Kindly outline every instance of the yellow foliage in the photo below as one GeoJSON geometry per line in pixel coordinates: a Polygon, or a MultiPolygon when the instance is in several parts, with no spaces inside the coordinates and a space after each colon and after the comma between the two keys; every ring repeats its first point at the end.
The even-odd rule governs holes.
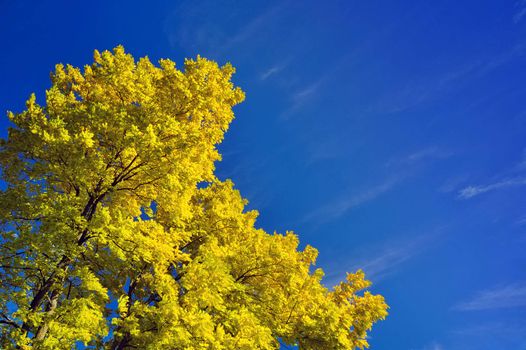
{"type": "Polygon", "coordinates": [[[279,349],[279,343],[296,344],[302,349],[350,349],[368,347],[366,336],[373,323],[387,316],[384,298],[365,291],[370,285],[361,271],[347,275],[347,279],[330,291],[322,284],[323,270],[313,268],[318,252],[311,246],[298,250],[298,237],[292,232],[269,234],[255,227],[257,212],[245,210],[246,202],[230,181],[220,181],[214,175],[214,162],[220,159],[217,147],[234,116],[231,108],[243,100],[244,93],[230,81],[235,69],[229,64],[221,67],[203,57],[185,61],[182,71],[171,60],[161,60],[158,67],[145,58],[136,61],[119,46],[112,51],[94,52],[94,63],[81,69],[57,64],[43,107],[31,95],[23,112],[9,115],[12,125],[7,139],[0,143],[0,163],[7,188],[0,193],[1,250],[0,287],[0,347],[8,349],[70,349],[80,342],[92,348],[109,349],[279,349]]]}

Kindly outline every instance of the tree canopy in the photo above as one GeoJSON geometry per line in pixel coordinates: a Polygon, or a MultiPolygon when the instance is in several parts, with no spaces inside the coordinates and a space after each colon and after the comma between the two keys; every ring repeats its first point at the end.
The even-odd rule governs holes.
{"type": "Polygon", "coordinates": [[[8,137],[0,143],[0,161],[4,185],[0,195],[0,347],[6,349],[64,349],[79,348],[110,349],[279,349],[280,344],[296,345],[301,349],[350,349],[367,347],[367,334],[373,323],[387,316],[385,299],[366,290],[370,284],[361,271],[349,274],[344,282],[331,289],[324,286],[322,269],[314,269],[317,251],[309,246],[300,251],[297,236],[292,232],[270,234],[255,226],[258,212],[245,209],[247,203],[229,180],[222,181],[214,175],[214,162],[222,158],[216,149],[234,116],[231,108],[243,100],[245,94],[230,81],[235,69],[229,64],[223,66],[201,57],[186,60],[181,71],[173,61],[162,59],[157,67],[146,57],[137,61],[120,46],[112,51],[94,52],[94,63],[81,69],[59,64],[51,76],[51,87],[46,91],[45,104],[39,105],[34,94],[28,100],[24,112],[8,115],[11,122],[8,137]]]}

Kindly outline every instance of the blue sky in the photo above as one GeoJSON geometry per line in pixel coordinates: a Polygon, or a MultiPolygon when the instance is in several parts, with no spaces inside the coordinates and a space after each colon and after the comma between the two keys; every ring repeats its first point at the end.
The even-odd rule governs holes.
{"type": "MultiPolygon", "coordinates": [[[[260,214],[259,225],[269,231],[297,231],[303,243],[318,247],[320,254],[318,265],[326,271],[326,283],[330,285],[357,268],[363,268],[374,283],[373,291],[384,294],[391,308],[389,318],[375,327],[370,340],[372,349],[413,350],[526,349],[526,1],[286,1],[209,1],[33,2],[0,0],[0,110],[21,111],[26,98],[33,91],[41,101],[54,63],[90,64],[93,49],[110,49],[121,43],[136,57],[147,55],[152,59],[170,58],[178,62],[198,54],[237,67],[235,82],[247,92],[246,102],[236,108],[236,117],[221,148],[224,160],[217,166],[220,178],[231,178],[260,214]]],[[[0,135],[6,136],[6,118],[1,121],[0,135]]]]}

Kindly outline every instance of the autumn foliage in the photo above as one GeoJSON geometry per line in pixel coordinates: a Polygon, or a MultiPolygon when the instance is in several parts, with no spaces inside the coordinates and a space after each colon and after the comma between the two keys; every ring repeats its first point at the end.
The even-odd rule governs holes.
{"type": "Polygon", "coordinates": [[[279,349],[280,344],[298,345],[300,349],[349,349],[367,347],[366,335],[373,323],[385,317],[387,307],[382,296],[372,294],[365,290],[370,284],[361,271],[347,275],[347,280],[330,290],[321,283],[323,271],[313,268],[318,251],[308,245],[303,251],[298,250],[298,237],[290,232],[269,234],[255,226],[257,212],[245,210],[246,202],[230,181],[222,181],[214,176],[214,162],[221,159],[217,147],[234,116],[231,108],[243,100],[245,94],[230,81],[235,68],[228,64],[222,67],[201,57],[185,61],[183,70],[178,70],[171,60],[160,60],[158,67],[144,57],[137,61],[120,46],[110,52],[94,53],[94,63],[81,69],[57,64],[44,105],[37,104],[34,94],[28,99],[26,111],[9,115],[12,126],[0,146],[0,160],[4,184],[0,193],[1,253],[0,280],[0,349],[69,349],[73,348],[116,349],[279,349]]]}

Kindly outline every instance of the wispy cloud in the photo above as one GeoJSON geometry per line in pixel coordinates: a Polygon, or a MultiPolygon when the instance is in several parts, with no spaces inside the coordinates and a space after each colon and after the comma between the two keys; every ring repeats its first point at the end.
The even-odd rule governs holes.
{"type": "Polygon", "coordinates": [[[385,181],[374,186],[366,189],[360,192],[348,195],[342,198],[338,199],[307,214],[302,221],[305,222],[315,221],[319,223],[335,220],[344,215],[353,209],[373,200],[379,197],[390,190],[402,180],[403,176],[395,176],[385,180],[385,181]]]}
{"type": "Polygon", "coordinates": [[[428,248],[431,243],[435,241],[438,233],[434,232],[429,234],[425,234],[409,240],[405,239],[395,243],[391,242],[388,247],[386,247],[375,257],[357,263],[354,267],[363,269],[369,277],[373,278],[377,281],[381,278],[396,272],[400,265],[404,263],[428,248]]]}
{"type": "Polygon", "coordinates": [[[293,103],[293,108],[297,108],[300,104],[301,105],[314,94],[317,92],[323,80],[324,79],[318,79],[320,80],[316,81],[300,90],[296,92],[292,95],[293,103]]]}
{"type": "Polygon", "coordinates": [[[451,157],[454,153],[450,151],[444,150],[437,147],[427,147],[416,151],[408,155],[401,157],[393,158],[389,160],[386,164],[386,166],[401,165],[405,165],[412,164],[423,161],[433,159],[445,159],[451,157]]]}
{"type": "Polygon", "coordinates": [[[459,191],[458,197],[461,199],[468,199],[484,193],[501,189],[512,187],[522,186],[526,185],[526,177],[517,177],[513,178],[507,179],[483,186],[470,186],[466,187],[459,191]]]}
{"type": "Polygon", "coordinates": [[[458,304],[453,307],[453,309],[461,311],[470,311],[485,310],[507,308],[526,307],[526,284],[510,284],[504,286],[486,290],[480,292],[470,300],[458,304]]]}
{"type": "Polygon", "coordinates": [[[526,225],[526,215],[524,215],[520,217],[516,220],[515,224],[519,226],[521,226],[526,225]]]}
{"type": "Polygon", "coordinates": [[[338,268],[334,269],[326,278],[324,281],[327,286],[332,286],[340,281],[345,272],[353,272],[359,269],[364,271],[368,279],[378,282],[399,271],[403,264],[420,254],[430,247],[435,244],[439,236],[443,233],[443,229],[441,228],[415,237],[400,239],[397,241],[390,240],[380,247],[368,247],[367,253],[362,256],[355,256],[352,260],[338,264],[338,268]]]}
{"type": "Polygon", "coordinates": [[[459,335],[463,337],[468,336],[488,336],[488,335],[492,337],[496,335],[507,336],[507,337],[520,335],[524,339],[526,332],[526,325],[522,324],[509,323],[497,322],[487,322],[482,324],[467,326],[457,329],[451,331],[451,333],[459,335]]]}
{"type": "Polygon", "coordinates": [[[526,1],[522,0],[523,1],[517,1],[515,5],[516,9],[517,9],[514,15],[513,16],[513,22],[514,24],[518,24],[526,15],[526,1]]]}
{"type": "MultiPolygon", "coordinates": [[[[473,185],[467,186],[458,190],[458,199],[468,199],[487,192],[510,188],[511,187],[517,187],[526,185],[526,177],[525,173],[526,169],[526,149],[523,149],[521,159],[510,167],[500,172],[493,177],[494,180],[488,184],[484,185],[473,185]]],[[[453,190],[455,186],[458,189],[461,182],[465,183],[467,176],[458,177],[459,180],[448,185],[449,192],[453,190]]]]}
{"type": "Polygon", "coordinates": [[[264,12],[260,15],[253,18],[242,28],[233,36],[223,44],[221,48],[220,48],[222,52],[226,51],[251,39],[260,32],[263,27],[268,26],[270,22],[274,21],[276,19],[277,15],[282,9],[285,3],[281,3],[277,5],[270,8],[264,12]]]}
{"type": "Polygon", "coordinates": [[[522,41],[515,44],[507,49],[497,53],[486,55],[486,57],[478,58],[466,64],[457,70],[452,72],[444,77],[439,84],[446,85],[453,82],[457,82],[461,80],[472,78],[478,78],[490,73],[523,56],[526,54],[526,41],[522,41]]]}
{"type": "Polygon", "coordinates": [[[223,167],[220,163],[217,169],[217,177],[222,180],[231,179],[235,183],[236,188],[243,189],[243,196],[249,200],[249,208],[263,210],[271,203],[273,195],[270,191],[264,190],[268,186],[267,182],[269,178],[261,176],[268,167],[269,157],[260,157],[256,160],[252,158],[248,158],[243,156],[242,152],[234,151],[222,154],[223,161],[232,162],[236,165],[223,167]],[[258,178],[259,186],[251,186],[252,182],[248,179],[254,179],[258,178]]]}
{"type": "Polygon", "coordinates": [[[419,350],[444,350],[444,347],[440,344],[436,342],[433,342],[427,345],[422,348],[418,349],[419,350]]]}
{"type": "Polygon", "coordinates": [[[297,90],[291,94],[291,105],[282,115],[283,119],[287,119],[299,110],[310,101],[316,98],[319,89],[322,85],[327,79],[329,75],[324,73],[318,80],[314,81],[307,85],[297,90]]]}
{"type": "Polygon", "coordinates": [[[398,185],[401,182],[414,174],[417,167],[422,161],[429,159],[447,158],[454,153],[445,151],[435,147],[421,149],[403,157],[391,159],[386,165],[398,164],[401,165],[397,171],[391,171],[392,175],[375,184],[362,189],[356,192],[351,192],[337,198],[324,205],[321,206],[307,214],[301,221],[304,222],[314,222],[318,224],[335,220],[345,215],[354,209],[358,207],[374,200],[388,192],[398,185]]]}
{"type": "Polygon", "coordinates": [[[523,171],[526,170],[526,149],[523,149],[522,154],[522,158],[518,163],[513,170],[519,171],[523,171]]]}
{"type": "Polygon", "coordinates": [[[499,317],[494,318],[482,318],[478,320],[479,322],[473,324],[469,323],[465,323],[458,327],[449,331],[450,336],[457,340],[454,342],[459,345],[456,349],[480,348],[480,344],[493,344],[488,348],[497,349],[526,349],[526,324],[518,320],[514,320],[510,319],[506,320],[499,317]],[[479,345],[474,347],[475,343],[479,345]]]}
{"type": "Polygon", "coordinates": [[[436,147],[432,147],[430,148],[426,148],[411,154],[407,157],[407,160],[413,162],[428,158],[446,158],[452,155],[452,153],[447,151],[441,150],[436,147]]]}
{"type": "Polygon", "coordinates": [[[421,242],[415,241],[417,242],[404,242],[404,243],[386,248],[377,255],[370,259],[360,261],[351,266],[349,270],[353,271],[359,268],[365,271],[368,277],[377,281],[380,277],[384,277],[389,274],[393,273],[400,265],[410,259],[420,251],[420,246],[421,242]]]}
{"type": "Polygon", "coordinates": [[[352,55],[344,55],[328,66],[330,67],[321,73],[317,78],[294,89],[292,89],[291,95],[291,104],[289,108],[285,110],[281,117],[287,119],[305,106],[308,102],[318,98],[323,91],[322,90],[323,86],[327,84],[343,69],[348,67],[352,55]]]}
{"type": "Polygon", "coordinates": [[[524,56],[526,53],[526,41],[518,43],[508,50],[501,53],[481,63],[476,72],[479,75],[483,75],[503,66],[520,57],[524,56]]]}
{"type": "Polygon", "coordinates": [[[433,74],[432,76],[416,77],[406,79],[402,85],[388,91],[383,95],[368,108],[369,112],[378,113],[398,113],[436,100],[447,93],[460,89],[467,81],[482,77],[526,54],[526,42],[520,42],[504,51],[497,53],[489,54],[485,57],[477,57],[469,61],[452,68],[447,71],[433,74]]]}
{"type": "Polygon", "coordinates": [[[356,138],[350,138],[345,134],[336,134],[332,133],[330,137],[326,137],[327,133],[325,130],[321,132],[318,128],[315,132],[320,132],[309,139],[309,143],[308,147],[309,153],[305,165],[312,165],[320,161],[324,161],[339,158],[348,157],[364,142],[356,138]],[[324,137],[319,137],[320,134],[324,137]]]}
{"type": "Polygon", "coordinates": [[[264,81],[273,75],[274,75],[280,72],[285,68],[287,64],[286,63],[282,63],[273,66],[264,71],[260,76],[260,79],[264,81]]]}
{"type": "Polygon", "coordinates": [[[191,1],[182,1],[176,7],[175,11],[168,15],[164,24],[166,34],[171,45],[175,47],[182,47],[186,50],[191,49],[207,55],[220,56],[248,43],[256,38],[261,38],[260,33],[265,32],[264,28],[273,28],[275,21],[280,19],[287,2],[283,2],[265,9],[255,16],[251,16],[250,9],[241,6],[235,8],[223,3],[216,3],[207,1],[198,3],[191,1]],[[227,30],[217,19],[227,17],[232,23],[233,29],[227,30]]]}
{"type": "Polygon", "coordinates": [[[526,14],[526,7],[525,7],[521,9],[513,16],[513,21],[515,24],[519,23],[526,14]]]}
{"type": "Polygon", "coordinates": [[[444,193],[449,193],[457,191],[459,187],[469,179],[467,178],[469,178],[467,174],[462,174],[458,175],[455,175],[446,179],[442,185],[438,188],[438,191],[444,193]]]}

